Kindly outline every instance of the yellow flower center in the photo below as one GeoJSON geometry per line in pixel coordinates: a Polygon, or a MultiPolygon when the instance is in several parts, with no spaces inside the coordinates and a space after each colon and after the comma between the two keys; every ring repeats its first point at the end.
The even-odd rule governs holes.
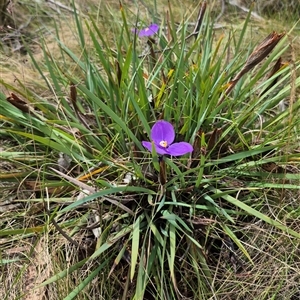
{"type": "Polygon", "coordinates": [[[164,148],[167,148],[168,144],[167,141],[162,141],[158,144],[164,148]]]}

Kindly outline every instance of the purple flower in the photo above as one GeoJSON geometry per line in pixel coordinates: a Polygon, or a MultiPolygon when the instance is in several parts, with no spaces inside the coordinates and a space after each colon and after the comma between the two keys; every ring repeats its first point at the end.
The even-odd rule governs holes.
{"type": "Polygon", "coordinates": [[[151,36],[158,32],[159,28],[159,25],[152,23],[154,24],[151,24],[147,27],[143,29],[139,30],[135,29],[132,30],[137,34],[138,34],[139,37],[151,36]]]}
{"type": "MultiPolygon", "coordinates": [[[[161,155],[166,155],[164,154],[175,156],[180,156],[193,151],[192,145],[186,142],[173,143],[175,136],[175,132],[173,126],[169,122],[162,120],[156,122],[153,126],[151,130],[151,139],[153,142],[157,153],[161,155]]],[[[152,151],[152,142],[144,141],[143,140],[142,145],[150,151],[152,151]]]]}

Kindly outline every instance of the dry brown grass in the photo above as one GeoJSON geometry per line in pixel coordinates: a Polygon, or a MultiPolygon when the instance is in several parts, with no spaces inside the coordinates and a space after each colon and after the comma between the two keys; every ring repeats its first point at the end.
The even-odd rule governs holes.
{"type": "MultiPolygon", "coordinates": [[[[271,299],[269,295],[273,295],[274,299],[286,299],[295,300],[300,298],[300,289],[299,285],[300,275],[300,241],[274,229],[272,227],[254,219],[246,219],[237,224],[237,234],[253,260],[253,264],[245,261],[244,268],[239,269],[237,273],[234,270],[234,258],[225,260],[222,255],[228,251],[225,247],[222,247],[218,261],[213,264],[216,269],[216,273],[221,275],[216,277],[215,282],[218,291],[216,299],[230,299],[243,300],[258,299],[256,300],[271,299]]],[[[282,206],[278,205],[278,202],[270,202],[270,195],[266,194],[263,200],[266,202],[275,219],[280,219],[280,215],[289,214],[285,210],[284,203],[292,203],[297,210],[300,197],[300,192],[294,193],[286,191],[281,191],[276,197],[281,197],[282,206]],[[282,192],[287,194],[282,198],[282,192]]],[[[292,216],[285,222],[299,232],[300,228],[300,221],[299,217],[292,216]]],[[[243,254],[237,253],[238,258],[243,259],[243,254]]]]}

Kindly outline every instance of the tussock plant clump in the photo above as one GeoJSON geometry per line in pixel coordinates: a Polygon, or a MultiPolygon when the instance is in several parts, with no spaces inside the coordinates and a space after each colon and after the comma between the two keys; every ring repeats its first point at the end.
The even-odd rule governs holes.
{"type": "Polygon", "coordinates": [[[1,186],[1,252],[3,286],[0,293],[6,299],[33,299],[34,295],[43,295],[52,299],[299,299],[300,245],[299,116],[299,59],[292,53],[290,62],[284,59],[287,52],[293,51],[290,37],[292,32],[270,32],[255,44],[243,39],[251,26],[249,13],[240,31],[216,32],[209,3],[201,2],[198,7],[198,17],[191,16],[175,22],[171,3],[166,14],[147,23],[141,15],[132,15],[127,7],[121,5],[110,35],[100,30],[94,17],[82,17],[78,9],[73,9],[79,44],[75,52],[63,42],[57,29],[57,42],[61,53],[59,61],[48,51],[46,43],[40,42],[45,57],[41,64],[29,50],[31,61],[47,89],[47,97],[29,88],[18,79],[17,86],[1,79],[0,108],[0,137],[7,145],[1,148],[0,161],[14,167],[0,174],[1,186]]]}

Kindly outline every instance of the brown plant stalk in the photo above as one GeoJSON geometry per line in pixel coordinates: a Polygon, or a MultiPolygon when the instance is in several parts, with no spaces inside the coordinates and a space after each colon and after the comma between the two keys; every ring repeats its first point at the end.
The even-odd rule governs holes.
{"type": "Polygon", "coordinates": [[[233,89],[241,78],[245,74],[251,70],[265,58],[268,56],[268,55],[273,49],[285,34],[286,33],[281,33],[279,34],[274,31],[266,37],[253,51],[248,58],[244,66],[240,72],[234,77],[234,79],[229,82],[228,87],[219,101],[217,105],[220,105],[225,99],[233,89]]]}

